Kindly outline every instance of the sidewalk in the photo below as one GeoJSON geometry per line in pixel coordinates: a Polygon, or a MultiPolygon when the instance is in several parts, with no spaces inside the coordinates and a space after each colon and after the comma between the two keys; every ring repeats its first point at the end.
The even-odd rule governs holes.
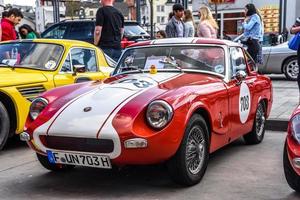
{"type": "Polygon", "coordinates": [[[299,101],[299,93],[298,86],[296,81],[286,81],[283,79],[278,79],[277,77],[273,78],[272,76],[273,90],[273,103],[271,112],[269,117],[267,121],[266,128],[268,130],[282,131],[286,131],[289,118],[294,110],[298,105],[299,101]]]}

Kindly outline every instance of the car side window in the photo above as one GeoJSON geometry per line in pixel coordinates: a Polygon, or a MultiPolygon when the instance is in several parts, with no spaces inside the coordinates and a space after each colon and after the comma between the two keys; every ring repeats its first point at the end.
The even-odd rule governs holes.
{"type": "Polygon", "coordinates": [[[246,72],[247,73],[246,67],[246,63],[244,58],[244,54],[242,49],[238,47],[231,47],[230,50],[230,63],[231,61],[230,68],[231,72],[230,73],[231,77],[234,77],[237,71],[242,70],[246,72]]]}
{"type": "Polygon", "coordinates": [[[68,54],[66,59],[63,65],[62,64],[61,72],[73,72],[73,70],[71,66],[70,55],[71,54],[68,54]]]}
{"type": "Polygon", "coordinates": [[[97,72],[98,70],[97,62],[96,58],[96,54],[95,50],[82,48],[75,48],[71,50],[71,62],[72,68],[76,66],[77,64],[77,67],[84,67],[85,71],[88,72],[97,72]]]}
{"type": "Polygon", "coordinates": [[[65,32],[66,34],[67,26],[66,24],[61,24],[55,27],[44,35],[43,34],[43,38],[49,38],[60,39],[64,38],[65,32]]]}
{"type": "Polygon", "coordinates": [[[257,66],[255,62],[249,54],[248,52],[245,52],[247,65],[249,66],[250,71],[257,71],[257,66]]]}
{"type": "Polygon", "coordinates": [[[79,23],[73,23],[70,29],[68,38],[73,39],[82,39],[93,38],[94,34],[94,29],[95,25],[93,23],[89,22],[83,22],[79,23]]]}

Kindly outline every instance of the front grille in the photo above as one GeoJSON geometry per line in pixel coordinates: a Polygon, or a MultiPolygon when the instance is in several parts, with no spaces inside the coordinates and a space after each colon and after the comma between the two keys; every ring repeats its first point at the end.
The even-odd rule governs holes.
{"type": "Polygon", "coordinates": [[[40,138],[43,144],[48,148],[59,150],[72,151],[88,152],[97,153],[110,153],[112,152],[114,148],[114,144],[112,140],[106,139],[102,139],[82,138],[67,137],[55,136],[47,136],[41,135],[40,138]]]}
{"type": "Polygon", "coordinates": [[[35,98],[47,90],[41,85],[37,86],[23,87],[19,87],[17,88],[18,90],[22,95],[24,97],[28,100],[31,101],[35,98]]]}

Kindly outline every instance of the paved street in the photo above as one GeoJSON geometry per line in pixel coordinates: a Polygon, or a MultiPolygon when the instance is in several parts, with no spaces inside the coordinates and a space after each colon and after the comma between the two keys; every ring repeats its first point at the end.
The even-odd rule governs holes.
{"type": "Polygon", "coordinates": [[[270,116],[270,118],[280,120],[288,120],[293,111],[297,106],[299,102],[299,93],[298,86],[296,81],[287,81],[284,76],[285,75],[268,75],[271,77],[273,85],[273,101],[272,110],[270,116]]]}
{"type": "Polygon", "coordinates": [[[0,152],[1,165],[0,166],[0,200],[13,199],[40,199],[44,197],[48,199],[205,199],[216,200],[220,199],[224,200],[241,199],[270,199],[295,200],[300,198],[300,195],[293,192],[286,183],[283,172],[282,161],[282,154],[285,132],[275,132],[267,131],[265,140],[261,145],[248,146],[244,145],[243,141],[239,140],[215,153],[211,157],[208,169],[201,183],[193,187],[183,188],[171,182],[163,166],[139,167],[134,167],[126,168],[118,172],[114,172],[103,170],[79,167],[68,173],[55,173],[49,172],[41,167],[37,161],[32,151],[28,149],[25,145],[19,144],[10,145],[5,151],[0,152]]]}

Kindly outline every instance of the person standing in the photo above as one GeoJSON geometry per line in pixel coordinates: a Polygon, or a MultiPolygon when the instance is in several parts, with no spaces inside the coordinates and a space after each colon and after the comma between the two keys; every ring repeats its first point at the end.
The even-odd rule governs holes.
{"type": "Polygon", "coordinates": [[[121,45],[121,41],[123,37],[124,31],[124,17],[120,11],[113,7],[114,0],[101,0],[102,7],[97,10],[96,17],[96,25],[94,33],[94,44],[102,49],[104,52],[106,54],[117,62],[122,52],[121,45]]]}
{"type": "Polygon", "coordinates": [[[2,19],[1,22],[2,35],[1,36],[1,41],[14,40],[18,39],[17,38],[17,35],[15,30],[15,26],[20,23],[21,19],[22,21],[23,16],[22,12],[18,9],[17,8],[13,8],[9,10],[7,14],[7,17],[2,19]]]}
{"type": "Polygon", "coordinates": [[[186,37],[187,35],[185,25],[183,21],[182,20],[184,13],[184,9],[183,5],[179,4],[174,4],[173,7],[173,16],[169,21],[166,26],[166,33],[168,38],[186,37]]]}
{"type": "Polygon", "coordinates": [[[213,38],[217,38],[217,35],[218,31],[217,31],[219,28],[217,23],[213,17],[211,12],[209,8],[206,6],[204,6],[200,8],[199,11],[200,22],[198,26],[197,33],[198,37],[213,38]]]}
{"type": "Polygon", "coordinates": [[[8,11],[3,11],[2,14],[2,18],[0,24],[0,41],[2,41],[2,29],[1,24],[3,19],[8,17],[8,11]]]}
{"type": "Polygon", "coordinates": [[[38,38],[39,35],[27,24],[23,24],[23,25],[19,27],[19,33],[22,39],[34,39],[38,38]]]}
{"type": "Polygon", "coordinates": [[[245,6],[245,14],[246,16],[244,21],[242,24],[242,26],[244,30],[244,34],[245,40],[244,44],[246,44],[248,48],[247,49],[248,52],[253,59],[256,63],[259,63],[259,52],[261,48],[261,46],[260,42],[262,41],[263,33],[263,29],[262,20],[257,12],[257,10],[253,3],[252,5],[251,3],[245,6]]]}
{"type": "MultiPolygon", "coordinates": [[[[300,18],[299,16],[296,20],[295,24],[291,27],[290,32],[292,34],[296,34],[300,32],[300,18]]],[[[298,67],[300,63],[300,45],[297,50],[297,55],[298,67]]],[[[297,80],[299,91],[300,89],[300,73],[298,73],[297,80]]]]}
{"type": "Polygon", "coordinates": [[[188,10],[184,10],[184,20],[183,20],[185,24],[185,27],[187,31],[187,37],[194,37],[195,35],[195,31],[194,20],[192,14],[192,12],[191,11],[187,9],[188,10]]]}

